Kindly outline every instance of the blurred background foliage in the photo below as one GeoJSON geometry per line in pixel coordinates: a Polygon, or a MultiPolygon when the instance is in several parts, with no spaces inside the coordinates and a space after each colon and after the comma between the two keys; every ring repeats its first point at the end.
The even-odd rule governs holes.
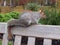
{"type": "Polygon", "coordinates": [[[18,19],[18,18],[20,14],[19,12],[11,12],[4,14],[0,14],[0,22],[6,22],[10,20],[11,19],[18,19]]]}
{"type": "MultiPolygon", "coordinates": [[[[40,19],[39,23],[41,23],[41,24],[47,24],[48,25],[49,24],[49,25],[60,25],[60,21],[59,20],[60,20],[60,0],[47,0],[47,1],[43,1],[43,0],[35,0],[34,2],[33,0],[30,0],[31,1],[27,0],[27,3],[26,0],[23,1],[20,1],[20,0],[14,1],[12,0],[12,1],[10,1],[11,2],[7,1],[6,5],[5,6],[3,4],[0,6],[0,17],[5,17],[5,18],[2,19],[2,20],[4,20],[4,19],[8,20],[13,17],[13,18],[16,18],[17,19],[18,16],[17,16],[17,14],[16,14],[18,12],[19,13],[23,12],[24,10],[39,11],[39,10],[43,10],[46,16],[46,19],[40,19]],[[8,19],[7,17],[9,17],[8,19]],[[14,2],[12,3],[12,2],[14,2]],[[20,3],[21,2],[21,4],[20,3]],[[20,1],[20,2],[19,1],[20,1]],[[24,2],[25,1],[25,2],[24,2]],[[8,3],[9,2],[9,3],[8,3]],[[6,17],[5,16],[6,16],[6,17]]],[[[0,20],[0,21],[2,21],[0,20]]],[[[1,2],[1,1],[0,1],[1,2]]],[[[1,4],[1,3],[0,3],[1,4]]],[[[1,19],[1,18],[0,18],[1,19]]],[[[4,21],[3,21],[4,22],[4,21]]],[[[5,22],[6,22],[6,21],[5,22]]]]}

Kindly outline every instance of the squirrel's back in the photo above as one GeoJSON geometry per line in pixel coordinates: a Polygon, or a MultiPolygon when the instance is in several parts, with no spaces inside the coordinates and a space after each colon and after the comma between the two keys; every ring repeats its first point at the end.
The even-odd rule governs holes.
{"type": "Polygon", "coordinates": [[[41,14],[38,12],[23,12],[19,18],[20,20],[21,21],[25,23],[26,21],[28,25],[32,24],[30,23],[37,24],[38,20],[39,22],[40,16],[41,14]]]}
{"type": "Polygon", "coordinates": [[[19,17],[18,19],[12,22],[14,24],[12,25],[17,25],[25,27],[35,24],[38,24],[38,22],[43,15],[39,12],[23,12],[19,17]]]}

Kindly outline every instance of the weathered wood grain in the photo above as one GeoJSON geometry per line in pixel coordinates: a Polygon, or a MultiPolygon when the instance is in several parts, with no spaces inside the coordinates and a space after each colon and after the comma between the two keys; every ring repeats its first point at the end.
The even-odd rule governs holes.
{"type": "Polygon", "coordinates": [[[21,45],[21,36],[15,36],[15,40],[14,45],[21,45]]]}
{"type": "Polygon", "coordinates": [[[6,33],[7,31],[7,23],[0,22],[0,33],[6,33]]]}
{"type": "Polygon", "coordinates": [[[35,38],[31,37],[28,37],[28,44],[26,45],[35,45],[35,38]]]}
{"type": "Polygon", "coordinates": [[[12,33],[16,35],[28,36],[33,37],[40,37],[45,38],[56,39],[60,39],[60,26],[56,26],[48,25],[34,25],[26,28],[18,27],[16,27],[12,28],[12,33]]]}
{"type": "Polygon", "coordinates": [[[43,45],[52,45],[52,40],[50,39],[44,39],[43,45]]]}

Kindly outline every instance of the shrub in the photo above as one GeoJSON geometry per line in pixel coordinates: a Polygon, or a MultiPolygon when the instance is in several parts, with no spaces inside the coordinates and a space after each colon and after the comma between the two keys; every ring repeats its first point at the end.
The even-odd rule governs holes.
{"type": "Polygon", "coordinates": [[[5,14],[4,16],[4,14],[0,14],[0,22],[6,22],[13,17],[10,16],[5,14]]]}
{"type": "Polygon", "coordinates": [[[0,15],[0,22],[6,22],[11,19],[14,18],[14,19],[18,19],[19,15],[19,13],[17,12],[9,12],[11,13],[1,14],[0,15]]]}
{"type": "Polygon", "coordinates": [[[9,14],[12,18],[17,19],[18,19],[19,15],[19,12],[10,12],[9,14]]]}
{"type": "Polygon", "coordinates": [[[40,19],[39,23],[43,24],[54,25],[60,25],[60,11],[58,11],[54,9],[49,9],[51,10],[45,9],[44,11],[46,15],[46,19],[40,19]]]}
{"type": "Polygon", "coordinates": [[[25,6],[25,10],[26,9],[33,11],[38,11],[40,9],[40,5],[39,5],[35,3],[29,3],[25,6]]]}

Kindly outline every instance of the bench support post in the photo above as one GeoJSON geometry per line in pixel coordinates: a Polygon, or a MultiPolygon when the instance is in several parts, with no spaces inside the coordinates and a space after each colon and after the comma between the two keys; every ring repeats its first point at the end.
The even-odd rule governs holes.
{"type": "Polygon", "coordinates": [[[43,45],[52,45],[52,40],[50,39],[44,39],[44,41],[43,45]]]}

